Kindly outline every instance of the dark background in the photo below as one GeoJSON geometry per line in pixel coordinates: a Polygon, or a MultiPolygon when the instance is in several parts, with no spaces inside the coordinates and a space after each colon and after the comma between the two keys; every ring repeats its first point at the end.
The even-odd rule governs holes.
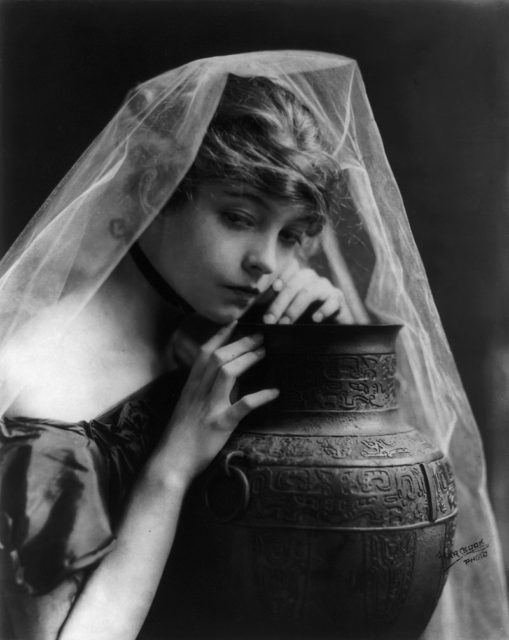
{"type": "Polygon", "coordinates": [[[509,404],[507,388],[495,383],[505,374],[509,385],[509,299],[507,181],[509,165],[509,4],[505,2],[404,1],[384,0],[255,0],[79,1],[4,0],[0,7],[2,82],[2,110],[0,251],[1,255],[67,170],[115,112],[131,85],[195,58],[260,49],[302,48],[341,53],[358,61],[389,158],[405,202],[412,229],[421,252],[440,313],[485,442],[495,501],[505,540],[509,482],[503,482],[509,454],[509,404]],[[507,349],[507,361],[499,357],[507,349]]]}

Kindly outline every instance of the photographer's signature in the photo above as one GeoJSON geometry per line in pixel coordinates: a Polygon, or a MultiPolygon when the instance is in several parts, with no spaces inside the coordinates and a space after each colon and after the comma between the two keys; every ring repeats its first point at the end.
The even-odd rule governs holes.
{"type": "Polygon", "coordinates": [[[449,561],[448,569],[461,560],[465,564],[475,563],[487,558],[488,552],[489,544],[484,542],[483,538],[468,545],[463,546],[446,553],[439,552],[438,557],[449,561]]]}

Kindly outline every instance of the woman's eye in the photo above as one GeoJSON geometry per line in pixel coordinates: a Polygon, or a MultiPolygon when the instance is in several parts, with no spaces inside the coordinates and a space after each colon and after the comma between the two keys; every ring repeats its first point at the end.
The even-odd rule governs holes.
{"type": "Polygon", "coordinates": [[[234,228],[249,228],[254,226],[254,221],[251,216],[250,216],[244,212],[225,210],[221,212],[221,216],[224,221],[230,226],[234,228]]]}
{"type": "Polygon", "coordinates": [[[285,230],[280,233],[280,240],[284,245],[293,247],[294,246],[301,245],[304,239],[304,233],[302,232],[289,230],[285,230]]]}

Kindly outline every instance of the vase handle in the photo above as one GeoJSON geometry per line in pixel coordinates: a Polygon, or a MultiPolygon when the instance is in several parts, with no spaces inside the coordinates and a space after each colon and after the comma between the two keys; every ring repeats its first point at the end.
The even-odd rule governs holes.
{"type": "Polygon", "coordinates": [[[246,511],[250,498],[250,487],[248,478],[242,469],[232,462],[236,459],[242,459],[246,457],[245,453],[238,451],[231,451],[216,465],[214,471],[209,477],[205,489],[205,502],[210,513],[219,521],[228,522],[240,517],[246,511]]]}

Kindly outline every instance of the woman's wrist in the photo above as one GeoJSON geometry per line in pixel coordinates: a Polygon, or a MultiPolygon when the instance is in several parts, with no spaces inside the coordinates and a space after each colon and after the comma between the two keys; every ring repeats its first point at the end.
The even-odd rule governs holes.
{"type": "Polygon", "coordinates": [[[169,461],[167,456],[161,455],[161,452],[156,451],[146,465],[142,475],[142,481],[155,491],[162,491],[165,495],[174,497],[184,495],[192,479],[192,475],[182,464],[173,464],[169,461]]]}

